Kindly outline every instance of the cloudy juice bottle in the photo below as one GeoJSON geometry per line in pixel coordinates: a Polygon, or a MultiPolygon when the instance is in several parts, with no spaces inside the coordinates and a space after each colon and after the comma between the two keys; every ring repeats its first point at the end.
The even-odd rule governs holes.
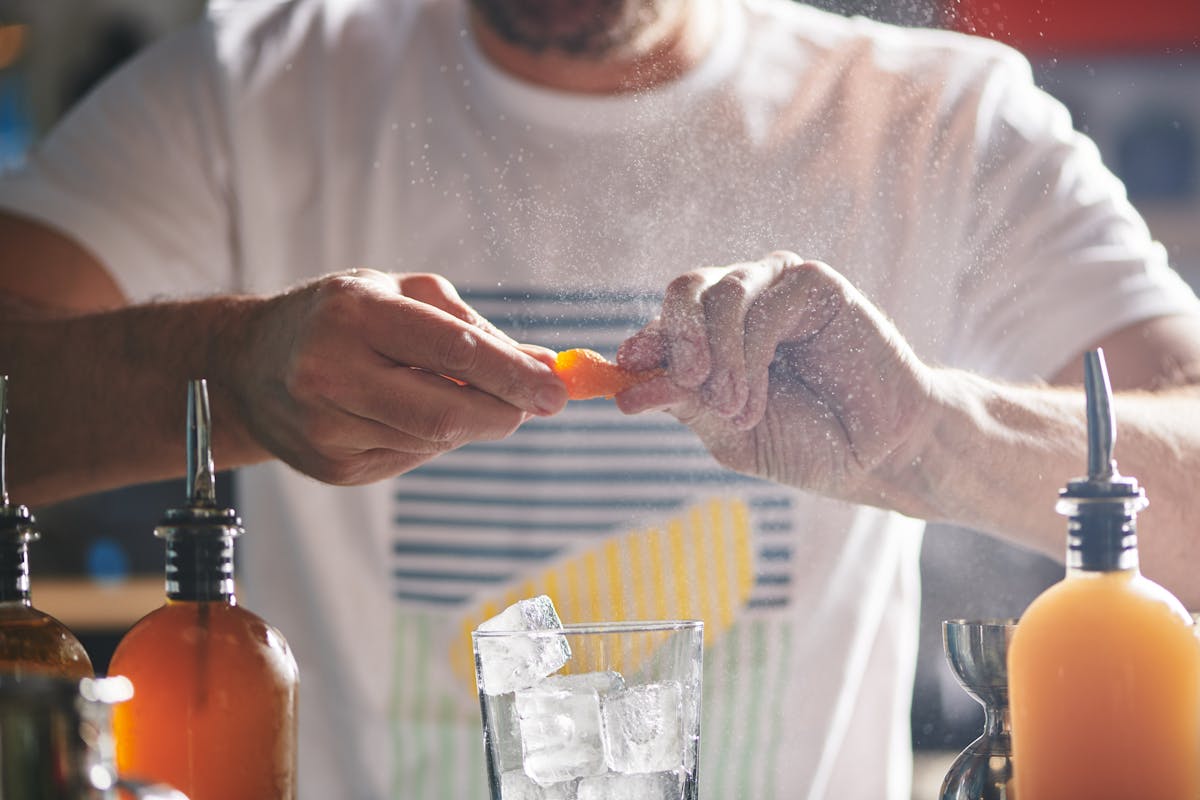
{"type": "Polygon", "coordinates": [[[1110,391],[1101,353],[1097,350],[1086,357],[1090,467],[1086,478],[1073,479],[1061,493],[1057,509],[1069,518],[1066,576],[1033,601],[1021,618],[1008,650],[1008,672],[1016,797],[1020,800],[1180,800],[1200,797],[1200,648],[1189,614],[1174,596],[1139,572],[1135,519],[1148,502],[1136,479],[1120,476],[1112,459],[1115,426],[1110,407],[1110,391]]]}

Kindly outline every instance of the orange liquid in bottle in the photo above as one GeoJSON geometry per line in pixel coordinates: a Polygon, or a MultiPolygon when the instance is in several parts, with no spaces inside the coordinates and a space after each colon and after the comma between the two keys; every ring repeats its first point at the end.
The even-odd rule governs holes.
{"type": "Polygon", "coordinates": [[[1200,648],[1189,614],[1171,594],[1134,570],[1072,574],[1037,598],[1022,616],[1010,646],[1008,666],[1015,786],[1018,800],[1188,800],[1200,797],[1200,648]]]}
{"type": "Polygon", "coordinates": [[[1136,480],[1119,475],[1112,453],[1116,435],[1111,390],[1101,351],[1087,352],[1084,363],[1088,432],[1088,473],[1072,481],[1060,492],[1057,510],[1069,518],[1065,578],[1038,596],[1021,617],[1008,649],[1008,675],[1013,754],[1013,782],[1017,800],[1195,800],[1200,797],[1200,646],[1189,614],[1173,595],[1139,573],[1135,517],[1148,503],[1136,480]]]}
{"type": "Polygon", "coordinates": [[[191,800],[289,800],[295,797],[296,712],[298,675],[295,661],[283,637],[262,619],[231,602],[172,600],[137,623],[122,640],[111,661],[110,674],[127,676],[134,685],[134,698],[113,709],[118,767],[123,776],[168,784],[186,793],[191,800]]]}

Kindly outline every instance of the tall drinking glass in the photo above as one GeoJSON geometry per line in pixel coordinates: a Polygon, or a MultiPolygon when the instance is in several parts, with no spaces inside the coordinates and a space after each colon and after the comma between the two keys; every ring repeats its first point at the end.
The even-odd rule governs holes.
{"type": "Polygon", "coordinates": [[[543,630],[478,630],[472,633],[491,800],[697,800],[703,623],[695,620],[574,624],[543,630]],[[540,674],[535,664],[550,664],[551,674],[540,674]]]}

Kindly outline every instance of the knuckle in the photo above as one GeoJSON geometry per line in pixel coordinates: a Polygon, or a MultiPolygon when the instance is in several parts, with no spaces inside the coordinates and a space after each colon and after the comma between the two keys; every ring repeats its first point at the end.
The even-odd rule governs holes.
{"type": "Polygon", "coordinates": [[[352,325],[361,317],[362,305],[366,294],[362,282],[349,275],[335,275],[322,280],[315,288],[313,303],[313,313],[319,324],[339,326],[352,325]]]}
{"type": "Polygon", "coordinates": [[[468,430],[467,419],[463,411],[457,408],[443,408],[432,419],[427,435],[427,440],[441,448],[452,447],[465,440],[468,430]]]}
{"type": "Polygon", "coordinates": [[[459,295],[452,282],[443,276],[435,273],[413,273],[405,275],[402,281],[402,289],[405,294],[417,297],[438,297],[458,300],[459,295]]]}
{"type": "Polygon", "coordinates": [[[825,276],[825,268],[821,262],[797,259],[797,260],[785,262],[781,267],[780,276],[790,280],[819,280],[825,276]]]}
{"type": "Polygon", "coordinates": [[[471,330],[457,330],[443,338],[438,359],[448,372],[457,373],[473,369],[478,363],[480,352],[480,343],[478,334],[471,330]]]}
{"type": "Polygon", "coordinates": [[[362,482],[362,468],[354,459],[336,459],[326,458],[321,461],[320,473],[313,476],[326,483],[341,486],[353,485],[362,482]]]}
{"type": "Polygon", "coordinates": [[[317,451],[320,456],[325,447],[336,440],[336,432],[331,424],[329,415],[310,409],[305,409],[298,414],[295,423],[295,427],[298,434],[307,445],[317,451]]]}
{"type": "Polygon", "coordinates": [[[765,259],[769,261],[774,261],[782,265],[796,264],[806,261],[795,252],[784,249],[779,249],[771,252],[765,259]]]}
{"type": "Polygon", "coordinates": [[[693,271],[676,276],[669,282],[666,291],[668,295],[678,295],[692,292],[694,288],[703,283],[704,280],[700,273],[693,271]]]}
{"type": "Polygon", "coordinates": [[[420,289],[439,288],[450,282],[435,273],[415,272],[417,273],[407,273],[404,277],[404,284],[407,289],[411,287],[420,289]]]}
{"type": "Polygon", "coordinates": [[[750,295],[750,289],[747,283],[749,276],[749,270],[742,268],[734,269],[710,288],[706,294],[706,301],[718,304],[733,304],[742,305],[750,295]]]}
{"type": "Polygon", "coordinates": [[[501,440],[513,434],[520,426],[523,420],[523,416],[518,412],[515,411],[494,421],[486,431],[479,438],[494,441],[501,440]]]}
{"type": "Polygon", "coordinates": [[[302,352],[294,355],[284,374],[284,387],[288,396],[294,399],[324,398],[332,396],[335,392],[336,384],[322,359],[310,352],[302,352]]]}

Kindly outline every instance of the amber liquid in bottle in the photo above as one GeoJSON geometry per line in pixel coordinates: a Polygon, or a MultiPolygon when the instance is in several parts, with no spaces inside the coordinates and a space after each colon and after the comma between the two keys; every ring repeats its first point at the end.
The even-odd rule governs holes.
{"type": "Polygon", "coordinates": [[[44,675],[68,678],[93,677],[93,669],[89,656],[77,637],[60,621],[34,607],[31,603],[27,543],[37,537],[31,530],[15,530],[0,523],[0,633],[0,672],[19,675],[44,675]]]}
{"type": "Polygon", "coordinates": [[[39,539],[34,518],[26,506],[11,504],[7,490],[6,449],[7,439],[8,375],[0,375],[0,672],[16,675],[42,675],[74,679],[93,676],[93,667],[86,651],[74,634],[57,619],[33,607],[30,596],[28,544],[39,539]]]}
{"type": "MultiPolygon", "coordinates": [[[[210,456],[205,455],[198,479],[189,460],[189,482],[193,487],[189,507],[170,511],[155,533],[166,540],[167,602],[134,625],[119,643],[110,663],[110,674],[126,676],[133,683],[134,697],[114,708],[113,723],[118,768],[123,777],[171,785],[193,800],[293,800],[297,794],[296,777],[298,667],[282,634],[236,602],[233,563],[234,538],[241,533],[240,521],[232,509],[218,509],[214,503],[210,456]]],[[[207,398],[203,393],[194,405],[204,404],[203,421],[207,428],[207,398]]],[[[191,401],[189,416],[198,416],[191,401]]]]}
{"type": "Polygon", "coordinates": [[[297,667],[286,641],[274,628],[238,604],[232,586],[232,538],[200,535],[197,541],[168,541],[168,573],[177,570],[166,604],[139,621],[122,639],[111,661],[110,674],[126,676],[134,685],[134,698],[114,708],[118,768],[122,775],[169,784],[185,792],[191,800],[289,800],[296,796],[296,739],[297,667]],[[219,580],[188,581],[182,574],[200,561],[200,573],[225,572],[219,580]]]}

